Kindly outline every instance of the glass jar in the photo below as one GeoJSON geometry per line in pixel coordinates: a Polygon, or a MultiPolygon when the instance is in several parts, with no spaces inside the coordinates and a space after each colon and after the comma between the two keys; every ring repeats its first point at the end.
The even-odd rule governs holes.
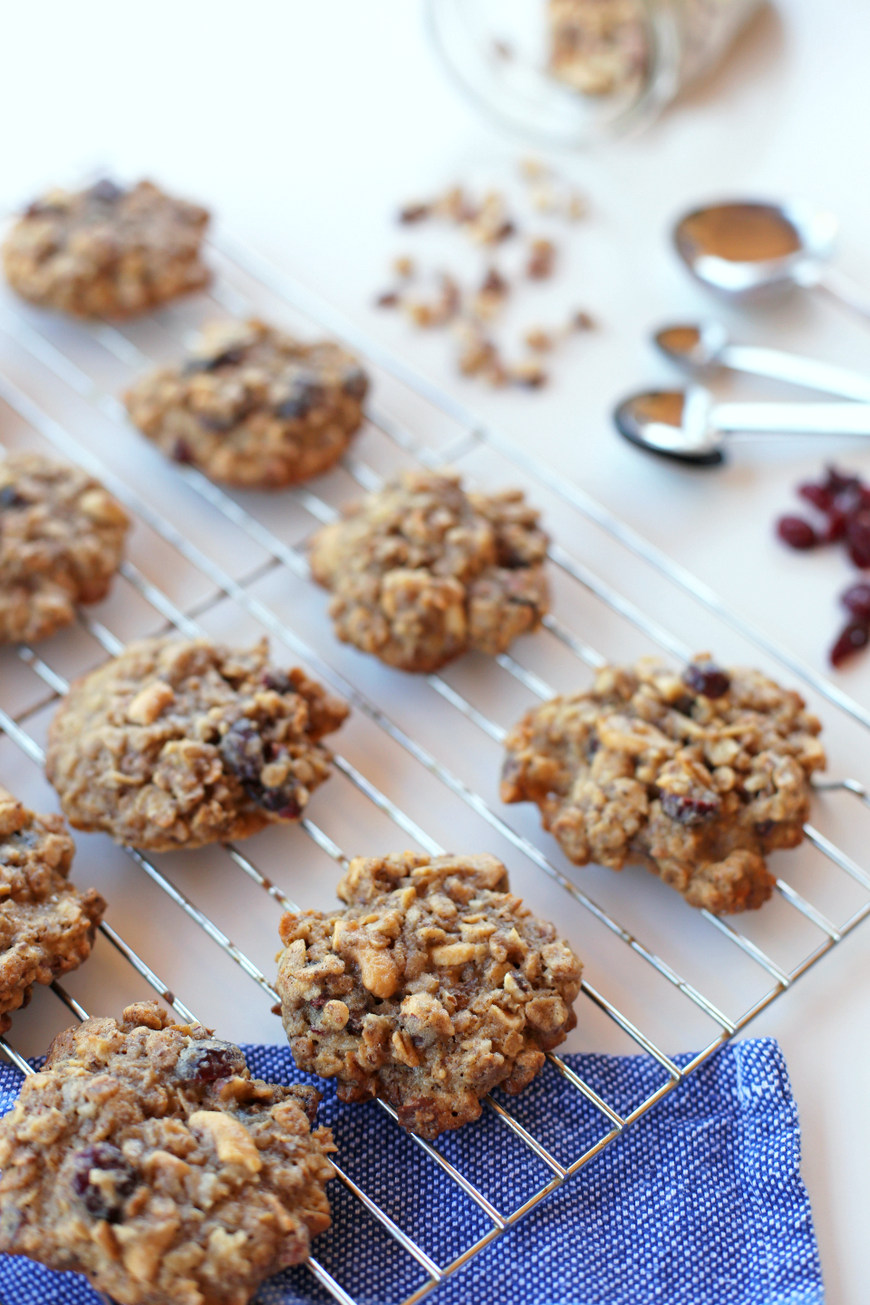
{"type": "Polygon", "coordinates": [[[427,22],[433,40],[451,74],[467,94],[503,123],[545,145],[582,146],[638,128],[652,120],[682,89],[711,69],[763,0],[428,0],[427,22]]]}

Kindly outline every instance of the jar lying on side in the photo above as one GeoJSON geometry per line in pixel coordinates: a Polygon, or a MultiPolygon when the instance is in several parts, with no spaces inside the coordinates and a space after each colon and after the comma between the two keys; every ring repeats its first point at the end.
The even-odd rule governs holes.
{"type": "Polygon", "coordinates": [[[639,127],[649,121],[683,89],[711,69],[764,0],[428,0],[429,30],[452,75],[473,99],[508,125],[545,143],[580,146],[639,127]]]}

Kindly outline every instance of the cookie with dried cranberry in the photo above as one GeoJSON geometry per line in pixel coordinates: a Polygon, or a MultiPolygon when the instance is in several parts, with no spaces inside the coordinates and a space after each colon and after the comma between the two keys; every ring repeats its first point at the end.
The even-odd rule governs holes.
{"type": "Polygon", "coordinates": [[[337,637],[395,667],[412,672],[432,672],[470,649],[497,656],[522,634],[537,629],[548,609],[549,596],[544,564],[549,540],[538,524],[538,515],[518,489],[489,494],[464,491],[459,476],[449,472],[410,471],[351,507],[343,517],[317,531],[310,544],[310,562],[313,578],[334,594],[329,608],[337,637]]]}
{"type": "Polygon", "coordinates": [[[117,842],[162,851],[247,837],[273,822],[298,820],[313,790],[330,774],[330,755],[320,740],[340,726],[349,709],[298,668],[285,671],[270,665],[267,641],[241,651],[204,641],[155,638],[130,645],[123,653],[75,682],[59,707],[49,731],[45,772],[59,794],[64,813],[75,828],[107,831],[117,842]]]}
{"type": "Polygon", "coordinates": [[[79,317],[125,317],[144,313],[170,300],[206,286],[211,274],[199,255],[209,216],[204,208],[172,197],[147,180],[125,189],[106,178],[81,191],[53,189],[33,202],[14,224],[3,245],[3,264],[9,284],[23,297],[39,305],[61,310],[79,317]]]}
{"type": "Polygon", "coordinates": [[[519,1093],[543,1067],[546,1052],[561,1042],[577,1022],[573,1006],[580,989],[581,963],[553,925],[532,915],[510,891],[505,866],[490,855],[429,856],[404,853],[374,859],[354,858],[337,890],[345,908],[328,914],[312,911],[283,917],[277,987],[291,1049],[298,1068],[338,1081],[338,1097],[349,1102],[381,1097],[396,1109],[400,1125],[428,1139],[479,1118],[482,1098],[497,1085],[510,1093],[519,1093]]]}
{"type": "Polygon", "coordinates": [[[153,1002],[127,1007],[120,1023],[110,1018],[90,1019],[55,1038],[43,1069],[25,1080],[17,1104],[0,1122],[0,1251],[37,1260],[58,1271],[77,1271],[121,1305],[245,1305],[263,1279],[308,1258],[310,1241],[331,1224],[325,1185],[335,1174],[328,1154],[335,1149],[328,1129],[312,1127],[319,1096],[312,1088],[277,1086],[251,1077],[240,1048],[214,1038],[202,1026],[177,1024],[153,1002]]]}
{"type": "Polygon", "coordinates": [[[501,786],[503,802],[535,801],[545,829],[554,834],[569,860],[581,865],[593,861],[619,870],[627,863],[643,864],[684,895],[689,904],[719,914],[758,908],[771,894],[775,881],[764,860],[771,851],[799,845],[809,808],[812,774],[825,766],[825,754],[817,737],[821,727],[800,696],[752,669],[723,670],[702,654],[680,675],[651,657],[628,668],[606,667],[599,671],[591,691],[554,699],[530,711],[508,734],[501,786]]]}
{"type": "Polygon", "coordinates": [[[345,451],[363,419],[362,404],[368,389],[368,378],[354,358],[333,342],[305,343],[261,321],[218,323],[208,327],[184,362],[147,374],[127,392],[125,399],[132,422],[174,461],[193,465],[215,480],[246,488],[273,489],[304,481],[331,468],[345,451]]]}
{"type": "Polygon", "coordinates": [[[10,1013],[28,1004],[34,983],[50,984],[54,979],[82,964],[90,955],[96,930],[107,905],[95,889],[79,891],[68,881],[75,848],[60,815],[37,815],[27,809],[4,788],[0,787],[0,1033],[11,1027],[10,1013]]]}
{"type": "Polygon", "coordinates": [[[121,506],[97,481],[77,467],[27,452],[12,452],[0,461],[0,642],[32,642],[48,637],[74,620],[77,604],[97,602],[104,598],[121,561],[129,520],[121,506]]]}

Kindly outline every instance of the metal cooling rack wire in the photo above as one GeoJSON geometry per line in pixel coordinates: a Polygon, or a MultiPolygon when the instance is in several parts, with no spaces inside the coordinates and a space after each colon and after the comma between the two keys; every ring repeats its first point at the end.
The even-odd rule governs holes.
{"type": "MultiPolygon", "coordinates": [[[[775,988],[737,1021],[730,1021],[661,960],[648,950],[576,888],[530,844],[512,831],[454,776],[424,750],[410,740],[372,704],[363,702],[363,710],[398,742],[465,800],[494,827],[507,834],[513,843],[556,880],[600,920],[668,979],[719,1024],[722,1032],[682,1073],[688,1073],[714,1050],[811,965],[870,911],[870,905],[854,914],[839,931],[800,896],[788,896],[793,892],[784,884],[787,900],[826,934],[826,941],[799,965],[786,973],[755,944],[715,917],[709,917],[711,924],[724,932],[761,966],[775,980],[775,988]]],[[[463,1188],[490,1217],[493,1227],[478,1243],[469,1248],[450,1265],[440,1271],[417,1246],[418,1255],[405,1243],[410,1240],[396,1227],[380,1221],[430,1275],[429,1281],[410,1297],[409,1301],[420,1299],[435,1287],[440,1279],[456,1269],[503,1230],[525,1214],[551,1191],[618,1135],[625,1126],[644,1113],[663,1095],[672,1089],[683,1075],[663,1053],[598,992],[585,985],[584,993],[612,1018],[646,1051],[658,1061],[669,1075],[668,1080],[630,1115],[623,1119],[555,1055],[550,1060],[608,1120],[612,1128],[596,1144],[569,1166],[563,1166],[551,1156],[498,1103],[490,1103],[500,1118],[542,1159],[554,1175],[553,1179],[519,1209],[508,1216],[500,1215],[475,1188],[426,1142],[414,1138],[463,1188]]],[[[119,495],[138,511],[165,540],[180,548],[182,554],[200,568],[217,586],[221,597],[226,595],[242,602],[248,611],[287,642],[322,673],[323,662],[288,631],[262,604],[245,593],[245,582],[234,581],[189,544],[173,527],[140,501],[136,503],[126,490],[119,495]]],[[[199,491],[226,516],[241,525],[261,543],[265,543],[275,562],[283,562],[300,575],[305,564],[296,551],[287,548],[225,494],[200,477],[199,491]]],[[[138,853],[130,853],[149,875],[154,869],[156,881],[190,917],[202,928],[270,995],[274,995],[260,970],[232,944],[220,930],[138,853]]],[[[612,607],[677,656],[685,656],[685,650],[666,632],[662,631],[599,581],[574,569],[578,564],[567,558],[570,565],[563,568],[588,587],[612,607]]],[[[105,470],[57,426],[22,393],[14,390],[6,395],[7,401],[39,429],[57,444],[65,445],[66,452],[82,462],[92,461],[94,473],[107,480],[105,470]]],[[[195,625],[190,616],[180,612],[168,598],[130,564],[125,564],[123,575],[165,618],[185,633],[192,633],[195,625]]],[[[351,769],[345,773],[402,828],[424,846],[435,852],[437,847],[413,821],[411,829],[403,815],[385,795],[373,792],[364,777],[351,769]]],[[[500,738],[500,728],[437,677],[430,677],[434,688],[439,682],[443,695],[494,739],[500,738]]],[[[56,353],[54,370],[77,389],[95,400],[94,387],[83,373],[45,342],[45,347],[33,350],[45,362],[47,349],[56,353]],[[83,381],[89,388],[83,391],[83,381]]],[[[819,833],[808,826],[807,834],[823,854],[865,886],[870,882],[861,870],[819,833]]],[[[228,851],[238,866],[281,906],[292,908],[293,904],[235,848],[229,847],[228,851]]],[[[542,680],[505,655],[501,662],[503,667],[518,678],[539,697],[551,696],[552,690],[542,680]]],[[[22,649],[22,655],[44,680],[54,695],[62,690],[64,681],[30,650],[22,649]]],[[[549,631],[569,646],[588,665],[600,665],[604,660],[599,653],[578,641],[569,642],[558,623],[553,621],[549,631]]],[[[143,977],[187,1019],[190,1013],[170,995],[141,959],[129,954],[129,950],[125,954],[143,977]]],[[[344,860],[343,854],[325,833],[306,821],[303,826],[320,847],[337,860],[344,860]]],[[[30,745],[24,748],[33,759],[37,759],[32,750],[35,746],[16,721],[1,713],[0,725],[20,745],[25,737],[30,745]]],[[[118,651],[120,643],[97,622],[89,622],[89,627],[108,652],[118,651]]],[[[352,461],[348,468],[362,484],[372,487],[374,473],[363,464],[352,461]]],[[[425,461],[429,458],[428,451],[410,447],[410,442],[394,431],[384,430],[396,443],[425,461]]],[[[353,1300],[324,1271],[322,1280],[336,1298],[349,1303],[353,1300]]],[[[310,496],[307,506],[323,519],[332,512],[326,505],[310,496]]],[[[859,781],[848,780],[839,784],[860,798],[867,796],[859,781]]],[[[115,349],[122,349],[121,340],[129,346],[127,361],[131,360],[135,347],[119,335],[115,349]]],[[[341,683],[340,688],[359,705],[360,696],[341,683]]],[[[337,674],[327,667],[327,677],[336,683],[337,674]]],[[[563,565],[565,558],[555,557],[556,565],[563,565]]],[[[103,396],[107,404],[115,402],[108,396],[103,396]]],[[[120,941],[107,934],[116,946],[120,941]]],[[[357,1192],[358,1198],[366,1200],[365,1194],[357,1192]]],[[[117,408],[110,414],[117,419],[117,408]]],[[[12,1059],[18,1055],[10,1048],[12,1059]]],[[[105,333],[115,328],[101,328],[105,333]]],[[[74,1014],[84,1014],[80,1007],[74,1014]]]]}

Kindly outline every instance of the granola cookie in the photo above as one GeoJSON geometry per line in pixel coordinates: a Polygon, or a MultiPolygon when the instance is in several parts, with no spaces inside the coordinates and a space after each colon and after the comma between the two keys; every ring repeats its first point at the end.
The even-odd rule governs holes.
{"type": "Polygon", "coordinates": [[[286,948],[279,959],[278,990],[291,1049],[298,1068],[339,1080],[338,1097],[349,1102],[381,1097],[395,1108],[402,1126],[428,1139],[480,1117],[482,1097],[499,1084],[509,1093],[519,1093],[543,1067],[546,1051],[560,1043],[577,1022],[572,1004],[580,991],[581,963],[552,925],[533,916],[509,890],[506,868],[490,855],[431,857],[409,853],[370,859],[354,858],[337,891],[346,908],[327,915],[315,911],[283,916],[280,933],[286,948]]]}
{"type": "Polygon", "coordinates": [[[210,216],[204,208],[171,197],[147,180],[124,189],[106,178],[78,193],[56,188],[33,202],[13,226],[3,246],[4,269],[11,287],[28,300],[81,317],[126,317],[143,313],[181,295],[203,288],[210,280],[210,272],[200,259],[200,248],[210,216]]]}
{"type": "Polygon", "coordinates": [[[129,519],[121,507],[98,482],[77,467],[25,452],[12,452],[0,461],[0,642],[17,641],[32,642],[48,637],[74,620],[76,604],[100,601],[105,596],[121,560],[129,519]]]}
{"type": "Polygon", "coordinates": [[[770,896],[775,882],[764,860],[771,851],[799,845],[808,811],[811,773],[825,766],[825,755],[817,737],[821,727],[797,693],[785,690],[756,670],[723,670],[702,654],[680,675],[650,657],[629,668],[603,667],[589,692],[554,699],[529,712],[508,734],[500,793],[504,802],[534,801],[540,808],[543,826],[556,837],[567,857],[578,865],[593,861],[620,870],[626,862],[643,864],[684,895],[689,904],[719,914],[758,908],[770,896]]]}
{"type": "Polygon", "coordinates": [[[133,423],[175,461],[193,465],[216,480],[247,488],[272,489],[303,481],[330,469],[343,454],[362,421],[362,404],[368,389],[368,378],[353,357],[331,341],[307,344],[259,321],[217,323],[206,329],[194,350],[180,366],[166,367],[142,378],[124,397],[133,423]]]}
{"type": "Polygon", "coordinates": [[[408,471],[377,493],[373,493],[314,535],[309,551],[313,579],[334,593],[329,610],[339,638],[395,667],[412,672],[432,672],[471,648],[492,655],[504,652],[518,635],[537,629],[548,608],[549,596],[544,564],[549,539],[538,526],[538,513],[526,504],[521,490],[507,490],[494,494],[464,492],[457,473],[408,471]]]}
{"type": "Polygon", "coordinates": [[[78,967],[90,954],[97,926],[102,918],[106,904],[94,888],[79,893],[68,880],[75,848],[60,815],[36,815],[27,809],[4,788],[0,787],[0,1034],[11,1026],[10,1012],[28,1004],[34,983],[50,984],[58,976],[78,967]]]}
{"type": "Polygon", "coordinates": [[[240,1048],[214,1038],[201,1026],[176,1024],[153,1002],[127,1007],[121,1023],[109,1018],[90,1019],[55,1038],[43,1069],[25,1080],[18,1102],[0,1123],[0,1251],[37,1260],[58,1271],[76,1270],[122,1305],[245,1305],[263,1279],[308,1258],[310,1240],[330,1225],[325,1185],[335,1174],[327,1154],[335,1149],[328,1129],[310,1130],[320,1096],[312,1088],[276,1086],[251,1077],[240,1048]]]}
{"type": "Polygon", "coordinates": [[[143,640],[74,683],[60,706],[49,731],[45,773],[58,792],[64,812],[75,828],[106,831],[120,843],[161,851],[247,837],[273,822],[299,819],[312,791],[328,777],[330,756],[319,740],[339,727],[348,708],[299,669],[284,671],[269,665],[267,640],[243,652],[200,640],[156,639],[143,640]]]}

